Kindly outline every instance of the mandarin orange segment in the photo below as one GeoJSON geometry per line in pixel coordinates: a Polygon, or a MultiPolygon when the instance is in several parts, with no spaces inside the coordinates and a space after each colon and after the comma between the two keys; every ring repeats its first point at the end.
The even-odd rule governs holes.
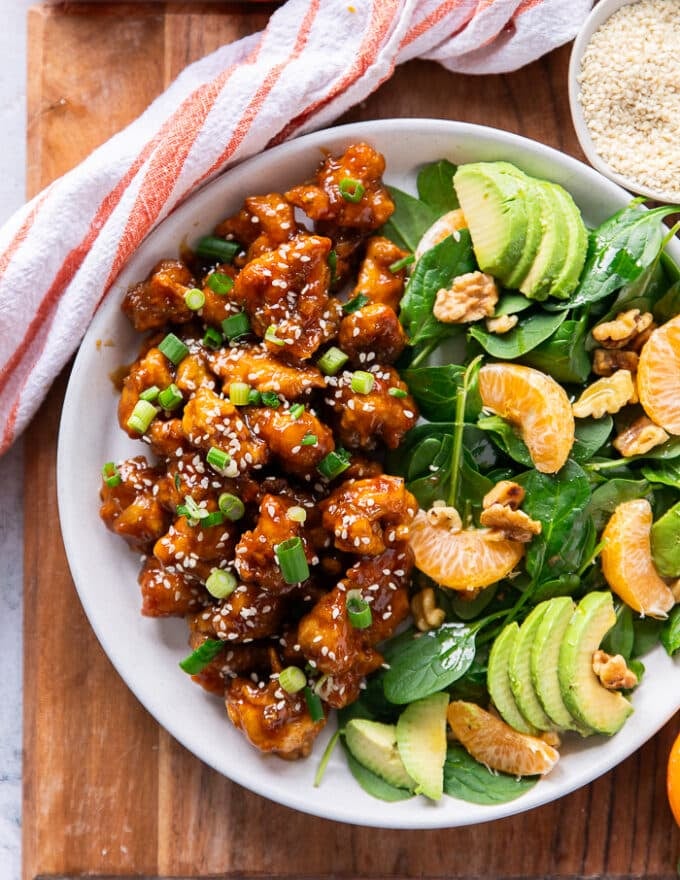
{"type": "Polygon", "coordinates": [[[680,827],[680,735],[678,735],[675,740],[671,749],[668,763],[667,774],[667,793],[670,806],[676,822],[680,827]]]}
{"type": "Polygon", "coordinates": [[[479,589],[497,582],[509,574],[523,557],[524,545],[518,542],[500,538],[498,534],[488,529],[470,529],[453,531],[445,525],[434,525],[429,522],[425,513],[420,510],[410,528],[410,544],[414,553],[416,566],[440,585],[456,590],[466,591],[479,589]]]}
{"type": "Polygon", "coordinates": [[[652,332],[640,354],[637,377],[638,392],[641,404],[651,420],[671,434],[680,435],[680,314],[652,332]]]}
{"type": "Polygon", "coordinates": [[[665,618],[675,602],[672,592],[659,575],[654,566],[651,554],[650,532],[653,519],[651,506],[646,499],[636,499],[618,504],[602,535],[603,544],[601,559],[603,574],[612,591],[630,607],[641,614],[657,618],[665,618]]]}
{"type": "Polygon", "coordinates": [[[447,718],[453,733],[473,758],[494,770],[517,776],[544,775],[552,769],[559,759],[559,752],[543,740],[530,735],[519,733],[503,721],[475,704],[463,701],[454,701],[449,704],[447,718]]]}
{"type": "Polygon", "coordinates": [[[571,405],[564,389],[551,377],[536,369],[512,363],[500,363],[485,365],[479,372],[479,389],[483,405],[518,428],[537,470],[544,473],[555,473],[566,463],[574,442],[575,426],[571,405]]]}

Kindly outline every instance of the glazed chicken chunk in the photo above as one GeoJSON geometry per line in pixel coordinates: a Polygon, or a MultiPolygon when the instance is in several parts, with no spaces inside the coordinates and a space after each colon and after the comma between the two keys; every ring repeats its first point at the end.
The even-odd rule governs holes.
{"type": "Polygon", "coordinates": [[[407,337],[393,308],[383,303],[370,303],[350,314],[342,320],[338,335],[338,345],[343,352],[348,355],[351,365],[357,368],[364,369],[373,363],[392,364],[399,358],[407,344],[407,337]]]}
{"type": "Polygon", "coordinates": [[[360,266],[357,280],[352,296],[363,294],[375,303],[384,303],[396,311],[403,293],[406,274],[405,267],[392,272],[391,266],[409,255],[386,237],[376,236],[368,240],[365,254],[360,266]]]}
{"type": "Polygon", "coordinates": [[[193,317],[193,312],[187,307],[184,297],[187,290],[196,285],[189,269],[183,262],[175,260],[163,260],[153,269],[147,280],[130,287],[123,301],[122,309],[137,331],[142,332],[160,328],[169,322],[179,324],[188,323],[193,317]]]}
{"type": "Polygon", "coordinates": [[[324,388],[324,379],[318,368],[308,365],[290,365],[278,360],[263,346],[237,346],[214,353],[210,358],[211,369],[222,379],[226,391],[232,382],[245,382],[258,391],[281,393],[289,402],[308,394],[315,389],[324,388]]]}
{"type": "Polygon", "coordinates": [[[247,249],[246,262],[258,257],[267,252],[274,250],[281,244],[298,233],[298,225],[295,220],[293,206],[278,193],[273,193],[261,196],[253,196],[245,199],[242,209],[234,216],[226,219],[215,228],[215,235],[237,241],[247,249]]]}
{"type": "Polygon", "coordinates": [[[166,531],[169,516],[157,499],[155,487],[160,475],[159,469],[150,466],[142,455],[120,463],[118,470],[121,480],[118,485],[111,487],[104,483],[100,492],[101,501],[100,516],[110,530],[122,537],[133,547],[144,549],[166,531]]]}

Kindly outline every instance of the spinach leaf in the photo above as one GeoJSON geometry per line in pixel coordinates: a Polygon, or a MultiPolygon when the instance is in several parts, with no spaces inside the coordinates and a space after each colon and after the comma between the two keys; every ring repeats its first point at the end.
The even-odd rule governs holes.
{"type": "Polygon", "coordinates": [[[660,484],[674,488],[680,489],[680,462],[676,461],[666,461],[653,466],[645,465],[641,466],[641,474],[651,483],[660,484]]]}
{"type": "Polygon", "coordinates": [[[483,472],[498,465],[500,459],[496,448],[490,440],[488,434],[478,428],[476,424],[465,424],[463,431],[463,440],[464,448],[469,452],[473,459],[477,468],[483,472]]]}
{"type": "Polygon", "coordinates": [[[478,419],[477,427],[490,434],[493,440],[503,452],[515,461],[527,467],[533,467],[533,463],[526,445],[512,425],[499,416],[489,416],[478,419]]]}
{"type": "Polygon", "coordinates": [[[643,459],[665,461],[674,460],[680,458],[680,437],[673,437],[661,445],[651,449],[649,452],[625,459],[624,461],[628,462],[643,459]]]}
{"type": "Polygon", "coordinates": [[[549,313],[538,311],[520,322],[511,330],[504,334],[489,333],[479,325],[472,326],[469,331],[469,335],[473,338],[490,354],[494,357],[506,360],[510,360],[520,357],[533,349],[550,337],[566,319],[566,312],[549,313]]]}
{"type": "Polygon", "coordinates": [[[414,252],[425,231],[438,219],[439,213],[420,200],[394,187],[387,187],[395,204],[395,211],[382,229],[382,233],[400,247],[414,252]]]}
{"type": "Polygon", "coordinates": [[[579,285],[571,299],[563,304],[563,308],[573,308],[598,301],[615,292],[628,283],[634,281],[658,258],[667,230],[661,221],[676,210],[668,205],[649,210],[642,207],[638,198],[629,205],[612,216],[590,234],[588,253],[579,285]]]}
{"type": "Polygon", "coordinates": [[[405,475],[407,481],[414,480],[420,475],[429,471],[430,466],[435,460],[440,452],[443,439],[440,437],[431,436],[426,438],[412,450],[411,456],[408,465],[408,469],[405,475]]]}
{"type": "Polygon", "coordinates": [[[680,281],[676,281],[655,304],[653,309],[653,313],[656,320],[663,323],[680,313],[680,281]]]}
{"type": "Polygon", "coordinates": [[[449,236],[423,255],[417,263],[407,285],[401,304],[400,319],[410,339],[410,345],[415,346],[427,342],[432,344],[461,331],[458,326],[439,322],[433,315],[433,308],[437,292],[443,287],[448,287],[455,277],[473,271],[475,267],[475,262],[469,230],[464,229],[459,232],[459,238],[449,236]]]}
{"type": "Polygon", "coordinates": [[[647,653],[659,643],[661,631],[666,622],[647,617],[636,617],[633,624],[634,630],[634,643],[632,657],[638,657],[647,653]]]}
{"type": "Polygon", "coordinates": [[[535,301],[528,298],[518,292],[512,291],[502,293],[494,310],[493,317],[498,317],[508,315],[517,314],[536,304],[535,301]]]}
{"type": "Polygon", "coordinates": [[[475,639],[477,629],[460,623],[445,623],[436,630],[429,631],[413,639],[393,659],[385,676],[384,687],[386,698],[396,704],[406,704],[443,690],[448,687],[468,670],[475,656],[475,639]]]}
{"type": "Polygon", "coordinates": [[[587,476],[578,464],[570,460],[556,475],[543,474],[533,470],[516,478],[527,493],[522,507],[531,517],[542,522],[542,532],[529,544],[526,556],[526,569],[534,583],[551,580],[563,574],[577,572],[585,560],[589,542],[592,536],[592,527],[588,528],[590,518],[587,508],[591,498],[591,489],[587,476]]]}
{"type": "Polygon", "coordinates": [[[581,586],[581,578],[576,574],[564,574],[554,579],[543,582],[537,586],[532,587],[531,598],[531,605],[554,598],[564,596],[572,596],[576,594],[581,586]]]}
{"type": "Polygon", "coordinates": [[[456,392],[461,383],[465,367],[455,364],[448,364],[440,366],[431,366],[408,369],[402,372],[402,378],[408,384],[410,392],[417,401],[422,415],[428,419],[454,418],[456,392]]]}
{"type": "Polygon", "coordinates": [[[416,498],[421,508],[428,509],[437,500],[445,500],[449,497],[451,482],[451,464],[453,448],[453,435],[445,435],[441,440],[438,453],[424,471],[422,476],[408,482],[407,487],[416,498]]]}
{"type": "Polygon", "coordinates": [[[676,605],[671,611],[661,630],[660,637],[661,643],[669,656],[674,656],[680,649],[680,605],[676,605]]]}
{"type": "Polygon", "coordinates": [[[470,507],[476,512],[481,511],[483,497],[493,488],[494,484],[490,479],[479,472],[472,456],[467,449],[463,449],[463,453],[460,463],[459,497],[465,503],[457,508],[462,513],[467,514],[466,507],[470,507]]]}
{"type": "Polygon", "coordinates": [[[591,371],[590,359],[585,347],[585,340],[587,333],[587,315],[584,314],[579,320],[565,320],[551,336],[523,357],[522,362],[549,374],[558,381],[564,383],[585,383],[591,371]]]}
{"type": "Polygon", "coordinates": [[[593,492],[588,508],[588,513],[592,516],[595,527],[598,532],[602,530],[618,505],[623,502],[641,498],[646,498],[651,501],[652,495],[651,489],[647,480],[636,480],[613,478],[597,487],[593,492]]]}
{"type": "MultiPolygon", "coordinates": [[[[386,468],[389,473],[407,478],[414,459],[414,452],[425,439],[432,438],[440,439],[452,433],[454,426],[450,423],[432,423],[417,425],[406,433],[398,449],[389,451],[386,460],[386,468]]],[[[431,461],[427,461],[422,470],[426,470],[431,461]]]]}
{"type": "Polygon", "coordinates": [[[607,442],[613,427],[613,420],[611,416],[607,415],[599,419],[593,419],[589,418],[576,420],[575,439],[571,454],[572,459],[580,464],[587,461],[607,442]]]}
{"type": "Polygon", "coordinates": [[[630,608],[623,603],[618,603],[616,609],[616,622],[606,635],[602,643],[602,649],[611,655],[620,654],[627,660],[629,660],[633,651],[635,634],[634,635],[633,614],[630,608]]]}
{"type": "Polygon", "coordinates": [[[423,166],[417,176],[417,187],[420,200],[433,209],[438,217],[459,207],[459,202],[453,186],[453,177],[457,167],[445,159],[423,166]]]}
{"type": "Polygon", "coordinates": [[[350,771],[357,782],[369,795],[387,802],[395,802],[408,799],[413,797],[413,792],[392,785],[365,767],[357,761],[343,742],[343,746],[350,771]]]}
{"type": "Polygon", "coordinates": [[[651,530],[651,552],[655,568],[662,577],[675,578],[680,577],[680,502],[675,504],[653,523],[651,530]]]}
{"type": "Polygon", "coordinates": [[[445,596],[453,612],[462,620],[466,621],[471,620],[479,616],[486,608],[494,598],[498,588],[498,584],[494,584],[477,592],[472,598],[467,598],[464,593],[460,595],[455,591],[446,591],[445,596]]]}
{"type": "Polygon", "coordinates": [[[366,687],[361,691],[358,699],[352,703],[338,711],[338,727],[342,732],[349,721],[354,718],[358,718],[379,721],[385,723],[392,723],[396,722],[399,712],[386,698],[384,692],[384,684],[385,670],[381,669],[366,678],[366,687]]]}
{"type": "Polygon", "coordinates": [[[532,788],[540,777],[517,777],[502,773],[493,772],[470,756],[461,745],[453,745],[448,748],[444,769],[444,790],[447,795],[472,803],[489,805],[509,802],[517,798],[532,788]]]}

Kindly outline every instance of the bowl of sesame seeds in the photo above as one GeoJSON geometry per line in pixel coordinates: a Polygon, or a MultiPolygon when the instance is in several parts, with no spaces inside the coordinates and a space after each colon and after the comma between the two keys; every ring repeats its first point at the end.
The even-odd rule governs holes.
{"type": "Polygon", "coordinates": [[[584,23],[573,45],[569,70],[569,95],[572,117],[579,142],[590,163],[604,175],[632,192],[657,201],[680,202],[680,140],[677,135],[680,116],[680,0],[600,0],[584,23]]]}

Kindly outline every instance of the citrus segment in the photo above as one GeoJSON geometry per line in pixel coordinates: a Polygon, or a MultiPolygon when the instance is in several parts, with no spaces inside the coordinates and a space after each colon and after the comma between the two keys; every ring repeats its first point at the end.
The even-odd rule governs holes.
{"type": "Polygon", "coordinates": [[[425,513],[420,510],[410,528],[410,544],[413,551],[417,568],[439,584],[457,590],[473,590],[491,585],[508,575],[517,565],[524,553],[524,544],[501,538],[490,529],[472,529],[452,531],[444,525],[434,525],[429,522],[425,513]]]}
{"type": "Polygon", "coordinates": [[[471,756],[491,769],[517,776],[543,775],[549,772],[560,758],[556,749],[537,737],[517,732],[503,721],[475,704],[462,701],[454,701],[449,704],[447,716],[449,724],[454,734],[471,756]]]}
{"type": "Polygon", "coordinates": [[[603,546],[601,553],[602,570],[606,580],[613,592],[634,610],[642,614],[664,619],[674,604],[673,594],[656,571],[652,560],[650,534],[653,518],[651,506],[646,499],[635,499],[618,505],[606,526],[602,536],[603,546]]]}
{"type": "Polygon", "coordinates": [[[431,226],[424,233],[417,246],[415,253],[416,261],[427,251],[433,248],[447,237],[453,235],[458,238],[457,233],[467,225],[462,210],[455,209],[448,212],[441,217],[431,226]]]}
{"type": "Polygon", "coordinates": [[[668,763],[667,774],[667,793],[670,806],[674,817],[677,824],[680,825],[680,734],[675,740],[671,749],[668,763]]]}
{"type": "Polygon", "coordinates": [[[652,332],[650,337],[643,347],[640,356],[637,376],[638,392],[642,406],[650,419],[670,433],[676,435],[680,435],[680,314],[652,332]]]}
{"type": "Polygon", "coordinates": [[[564,389],[551,377],[536,369],[512,363],[500,363],[484,365],[479,372],[479,389],[483,405],[518,427],[537,470],[544,473],[555,473],[566,463],[573,445],[575,426],[570,402],[564,389]]]}

